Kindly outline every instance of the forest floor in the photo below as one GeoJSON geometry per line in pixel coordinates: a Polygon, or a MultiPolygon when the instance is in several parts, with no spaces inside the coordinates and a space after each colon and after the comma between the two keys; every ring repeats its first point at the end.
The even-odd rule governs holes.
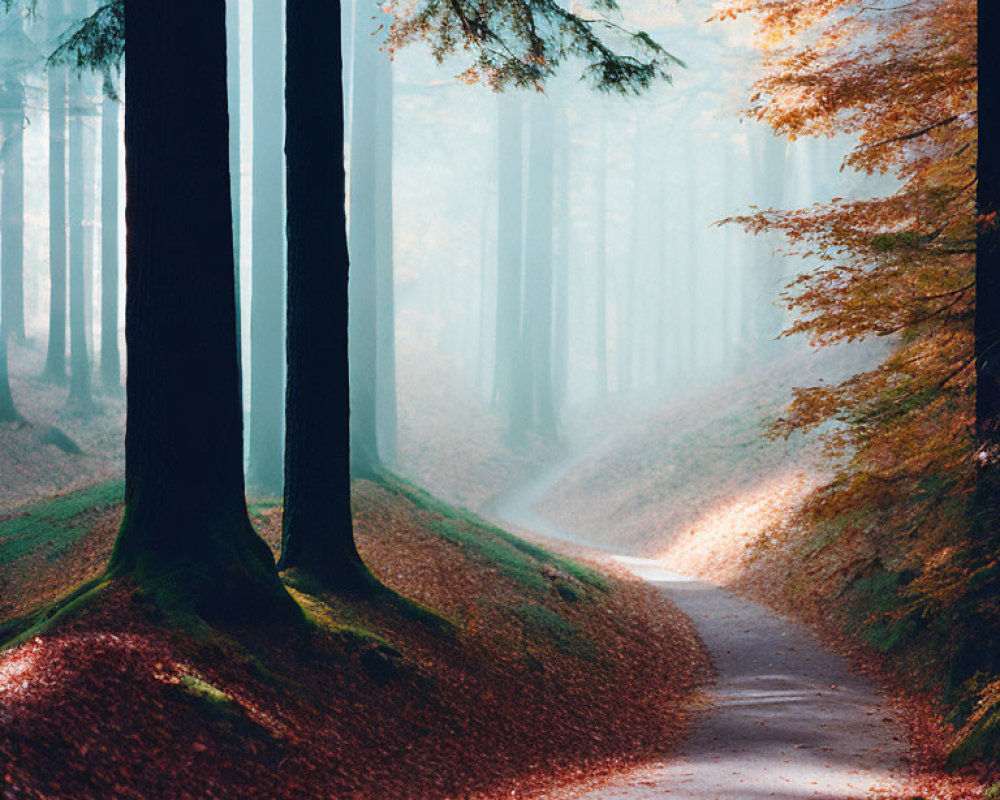
{"type": "MultiPolygon", "coordinates": [[[[660,594],[622,569],[595,569],[543,551],[391,477],[385,483],[357,482],[354,488],[356,534],[362,555],[385,585],[438,615],[441,626],[394,606],[295,594],[311,623],[306,630],[229,629],[196,636],[170,624],[127,584],[113,584],[98,601],[0,656],[0,794],[4,799],[175,798],[471,798],[576,796],[628,767],[656,760],[676,746],[703,704],[701,688],[711,671],[706,651],[689,619],[660,594]]],[[[85,421],[64,412],[65,389],[37,382],[40,354],[28,346],[14,355],[14,393],[36,424],[56,424],[79,442],[86,454],[74,457],[25,439],[0,512],[0,641],[21,627],[18,622],[104,569],[122,514],[121,405],[104,402],[101,415],[85,421]],[[51,486],[73,490],[52,498],[51,486]]],[[[255,525],[274,550],[280,542],[280,507],[265,503],[250,506],[255,525]]],[[[477,496],[494,493],[541,455],[507,457],[502,479],[483,477],[477,496]]],[[[15,454],[24,429],[0,430],[0,449],[15,454]]]]}
{"type": "MultiPolygon", "coordinates": [[[[389,606],[297,595],[315,625],[308,631],[240,629],[197,638],[164,624],[126,584],[115,587],[98,604],[4,654],[0,662],[0,754],[5,798],[355,798],[554,797],[562,787],[592,786],[626,766],[662,757],[683,735],[710,667],[691,621],[641,581],[595,571],[518,540],[405,484],[391,481],[384,485],[358,481],[354,496],[359,549],[383,583],[448,621],[440,630],[389,606]]],[[[6,575],[3,617],[26,612],[98,572],[107,559],[122,511],[119,484],[108,484],[100,498],[73,495],[30,508],[0,525],[0,562],[6,575]],[[46,534],[29,537],[26,553],[20,536],[42,525],[46,534]]],[[[274,549],[280,540],[278,508],[254,508],[257,527],[274,549]]]]}
{"type": "Polygon", "coordinates": [[[7,511],[30,501],[89,486],[122,474],[124,470],[123,444],[125,408],[124,390],[114,395],[101,392],[95,382],[93,413],[83,414],[67,408],[68,385],[54,385],[42,380],[46,354],[44,342],[30,337],[26,342],[11,341],[9,347],[9,367],[12,392],[16,405],[26,422],[0,426],[0,512],[7,511]],[[78,455],[68,453],[46,439],[51,425],[71,438],[83,453],[78,455]]]}
{"type": "MultiPolygon", "coordinates": [[[[901,720],[906,730],[909,763],[904,782],[881,796],[967,799],[982,796],[986,785],[999,777],[981,765],[959,776],[942,769],[956,732],[942,722],[943,710],[933,697],[905,677],[891,661],[848,635],[835,612],[838,577],[858,554],[833,548],[807,551],[778,531],[809,492],[832,474],[815,439],[801,436],[775,441],[761,436],[788,398],[778,372],[795,374],[808,386],[809,361],[789,363],[705,391],[638,421],[591,452],[576,453],[571,463],[544,476],[547,491],[538,498],[527,525],[548,536],[568,536],[574,541],[645,559],[670,570],[725,589],[734,603],[742,603],[728,592],[750,599],[771,626],[779,618],[804,622],[858,671],[869,674],[886,693],[887,712],[875,711],[875,717],[901,720]]],[[[685,610],[694,615],[709,646],[724,636],[725,612],[701,620],[696,603],[687,605],[676,595],[685,610]]],[[[726,685],[726,661],[737,646],[712,647],[726,685]]]]}

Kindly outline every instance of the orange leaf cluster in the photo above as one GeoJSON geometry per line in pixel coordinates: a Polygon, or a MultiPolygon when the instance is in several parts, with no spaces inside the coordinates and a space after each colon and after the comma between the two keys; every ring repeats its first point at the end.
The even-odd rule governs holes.
{"type": "Polygon", "coordinates": [[[903,4],[849,0],[735,0],[726,9],[756,19],[767,72],[757,85],[746,113],[790,137],[848,135],[856,142],[844,165],[867,174],[892,174],[901,187],[891,196],[860,200],[836,200],[826,205],[791,211],[763,211],[738,219],[751,231],[779,230],[812,268],[790,284],[782,298],[798,317],[786,333],[805,334],[818,346],[876,336],[891,338],[895,346],[883,364],[837,385],[797,389],[787,414],[774,428],[776,436],[825,426],[827,446],[843,466],[833,482],[813,494],[797,524],[866,539],[886,569],[912,571],[919,576],[906,587],[909,611],[919,615],[949,609],[963,590],[963,509],[973,484],[972,437],[974,391],[973,340],[976,155],[976,12],[974,0],[915,0],[903,4]]]}

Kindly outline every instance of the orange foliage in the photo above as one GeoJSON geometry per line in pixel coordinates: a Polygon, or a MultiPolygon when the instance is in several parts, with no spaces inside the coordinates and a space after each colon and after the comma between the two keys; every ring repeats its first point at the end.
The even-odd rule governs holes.
{"type": "Polygon", "coordinates": [[[891,197],[846,201],[792,211],[766,211],[737,219],[751,231],[778,230],[813,268],[790,284],[782,297],[798,317],[785,334],[805,333],[816,346],[886,335],[896,342],[892,354],[876,369],[856,375],[839,385],[797,389],[786,416],[775,425],[776,436],[836,422],[825,441],[843,467],[833,482],[813,494],[796,524],[864,536],[877,554],[877,564],[890,571],[914,570],[918,576],[908,587],[907,613],[948,610],[964,588],[964,507],[974,483],[972,431],[974,404],[973,332],[976,158],[976,12],[974,0],[916,0],[900,3],[847,0],[733,0],[716,17],[742,13],[756,20],[767,72],[757,85],[746,114],[791,137],[849,134],[856,142],[844,165],[868,174],[894,174],[901,186],[891,197]]]}

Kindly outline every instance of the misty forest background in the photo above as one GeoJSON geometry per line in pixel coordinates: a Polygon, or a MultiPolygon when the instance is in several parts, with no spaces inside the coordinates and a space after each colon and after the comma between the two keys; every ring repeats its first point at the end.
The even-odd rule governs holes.
{"type": "MultiPolygon", "coordinates": [[[[200,77],[203,41],[178,23],[156,44],[155,22],[135,36],[153,51],[137,68],[129,62],[127,4],[40,0],[0,15],[0,541],[2,638],[25,637],[65,609],[67,584],[49,580],[11,524],[55,517],[30,505],[60,495],[126,516],[111,556],[118,520],[73,577],[130,576],[165,608],[215,623],[253,614],[289,620],[310,593],[390,594],[424,624],[421,590],[370,574],[353,542],[373,518],[398,520],[383,491],[452,521],[428,494],[486,515],[509,489],[554,463],[564,472],[538,507],[589,545],[657,558],[816,624],[854,644],[909,690],[931,693],[954,732],[950,765],[995,764],[1000,718],[997,583],[996,390],[995,165],[975,145],[984,125],[976,84],[992,76],[976,44],[994,20],[968,0],[866,5],[849,1],[636,2],[568,13],[506,1],[487,12],[466,5],[345,3],[320,32],[273,0],[225,3],[225,90],[200,77]],[[222,126],[228,96],[228,159],[235,302],[227,304],[228,272],[199,273],[198,259],[225,261],[230,235],[214,191],[194,189],[177,165],[215,175],[219,153],[190,133],[201,112],[222,126]],[[125,123],[132,77],[149,94],[136,103],[135,150],[158,167],[126,176],[125,123]],[[315,278],[324,251],[344,279],[338,219],[345,223],[350,286],[315,278]],[[249,521],[278,554],[293,603],[249,521]],[[167,523],[183,517],[186,532],[175,539],[167,523]],[[127,249],[136,289],[124,280],[127,249]]],[[[545,566],[581,593],[589,580],[561,561],[545,566]]],[[[37,553],[63,552],[41,533],[37,553]]],[[[214,49],[204,70],[223,75],[214,49]]]]}

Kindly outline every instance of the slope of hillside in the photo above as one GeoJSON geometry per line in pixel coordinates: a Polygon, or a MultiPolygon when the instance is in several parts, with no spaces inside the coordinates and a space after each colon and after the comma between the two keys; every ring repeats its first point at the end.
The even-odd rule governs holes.
{"type": "MultiPolygon", "coordinates": [[[[443,622],[432,624],[406,606],[297,595],[312,624],[305,630],[230,629],[197,639],[160,618],[125,584],[110,589],[96,605],[0,656],[0,757],[7,793],[15,798],[290,797],[395,798],[554,797],[560,786],[575,786],[666,751],[682,732],[698,685],[709,670],[703,648],[686,616],[644,584],[598,572],[519,540],[402,482],[390,478],[383,484],[360,482],[354,488],[359,547],[378,576],[390,587],[421,604],[443,622]]],[[[100,572],[121,515],[120,484],[113,483],[17,512],[0,525],[0,569],[6,618],[31,611],[76,582],[100,572]]],[[[256,523],[273,548],[278,543],[280,509],[256,507],[256,523]]]]}

